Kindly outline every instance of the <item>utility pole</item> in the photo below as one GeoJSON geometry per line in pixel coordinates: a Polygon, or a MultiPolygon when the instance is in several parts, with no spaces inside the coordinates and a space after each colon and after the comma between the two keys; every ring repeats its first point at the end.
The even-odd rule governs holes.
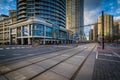
{"type": "Polygon", "coordinates": [[[102,11],[102,49],[104,49],[104,11],[102,11]]]}

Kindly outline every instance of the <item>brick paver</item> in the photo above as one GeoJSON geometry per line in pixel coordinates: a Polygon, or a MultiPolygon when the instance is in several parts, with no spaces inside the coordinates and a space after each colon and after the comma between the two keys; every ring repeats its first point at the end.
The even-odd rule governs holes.
{"type": "Polygon", "coordinates": [[[120,63],[120,58],[111,51],[111,49],[110,49],[105,46],[105,48],[103,51],[99,45],[98,46],[98,54],[96,59],[95,62],[93,76],[93,80],[120,80],[120,65],[119,67],[120,63]]]}

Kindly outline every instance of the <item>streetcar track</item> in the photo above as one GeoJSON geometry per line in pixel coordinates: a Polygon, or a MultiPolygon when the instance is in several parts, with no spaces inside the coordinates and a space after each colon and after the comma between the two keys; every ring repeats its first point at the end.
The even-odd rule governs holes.
{"type": "MultiPolygon", "coordinates": [[[[34,62],[29,64],[15,69],[8,71],[4,72],[0,72],[0,75],[4,75],[11,72],[18,70],[31,65],[44,61],[58,56],[65,54],[68,52],[69,52],[73,50],[73,49],[69,50],[69,51],[68,50],[62,53],[48,58],[38,61],[34,62]]],[[[17,63],[16,61],[15,63],[17,63]]],[[[7,65],[9,65],[8,63],[7,65]]],[[[30,61],[29,60],[29,62],[30,62],[30,61]]]]}
{"type": "MultiPolygon", "coordinates": [[[[88,48],[86,48],[82,50],[75,53],[75,54],[71,55],[71,56],[63,60],[63,61],[61,61],[60,62],[48,68],[49,68],[43,71],[43,72],[38,73],[38,74],[32,77],[30,79],[27,80],[33,80],[35,78],[40,75],[43,74],[45,72],[60,64],[60,63],[64,62],[72,57],[84,51],[85,49],[88,49],[88,48]]],[[[84,61],[82,62],[82,66],[84,63],[86,61],[87,57],[84,59],[84,61]]],[[[92,48],[91,53],[93,51],[94,48],[92,48]]],[[[74,75],[77,73],[73,74],[74,75]]],[[[72,80],[74,80],[74,78],[72,80]]],[[[89,55],[88,55],[89,56],[89,55]]],[[[64,77],[64,76],[63,76],[64,77]]],[[[70,80],[71,80],[71,79],[70,80]]]]}
{"type": "Polygon", "coordinates": [[[92,49],[84,60],[81,64],[76,71],[72,76],[70,79],[71,80],[75,80],[76,77],[79,72],[88,58],[91,53],[92,53],[96,46],[96,44],[92,49]]]}
{"type": "MultiPolygon", "coordinates": [[[[14,69],[13,70],[2,73],[1,74],[3,77],[4,75],[6,79],[9,80],[5,75],[6,74],[11,73],[9,72],[17,71],[18,70],[26,67],[40,62],[51,59],[58,56],[62,55],[73,50],[73,47],[71,50],[70,48],[68,52],[68,50],[62,53],[48,58],[38,61],[32,63],[18,68],[14,69]]],[[[82,52],[86,49],[89,47],[85,48],[84,48],[79,51],[78,51],[74,54],[70,55],[69,57],[65,59],[50,67],[45,70],[30,78],[27,80],[31,80],[45,72],[58,65],[63,62],[76,55],[82,52]]],[[[91,52],[95,49],[93,47],[90,53],[89,53],[85,59],[79,67],[80,68],[81,68],[87,59],[90,54],[91,53],[93,53],[91,52]]],[[[75,72],[71,78],[70,80],[74,80],[75,76],[76,78],[75,74],[76,76],[78,72],[80,69],[76,69],[79,70],[75,72]]],[[[38,54],[41,55],[43,54],[38,54]]],[[[58,50],[58,52],[59,52],[59,51],[58,50]]],[[[16,62],[15,61],[15,63],[16,63],[16,62]]]]}
{"type": "Polygon", "coordinates": [[[63,62],[76,55],[84,51],[86,48],[82,50],[77,52],[69,57],[63,60],[52,66],[42,72],[41,72],[27,80],[31,80],[45,72],[58,65],[63,62]]]}
{"type": "MultiPolygon", "coordinates": [[[[22,59],[26,59],[32,57],[45,54],[56,52],[62,51],[60,50],[55,50],[53,51],[43,52],[39,54],[32,55],[26,56],[16,57],[15,59],[13,58],[6,60],[1,61],[0,64],[4,64],[5,62],[5,65],[7,61],[7,64],[13,61],[17,61],[18,59],[18,61],[22,59]]],[[[63,49],[61,50],[65,50],[67,49],[63,49]]],[[[70,49],[72,49],[71,47],[70,49]]],[[[69,50],[68,48],[67,50],[69,50]]],[[[73,48],[74,48],[74,47],[73,46],[73,48]]],[[[16,50],[16,52],[17,52],[17,51],[16,50]]]]}

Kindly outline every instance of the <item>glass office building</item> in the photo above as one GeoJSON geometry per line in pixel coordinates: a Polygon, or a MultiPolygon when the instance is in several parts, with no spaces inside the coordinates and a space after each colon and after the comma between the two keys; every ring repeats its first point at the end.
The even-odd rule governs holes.
{"type": "Polygon", "coordinates": [[[58,26],[65,27],[66,15],[66,0],[17,0],[17,20],[21,20],[27,18],[35,16],[37,16],[44,19],[49,22],[54,23],[52,24],[57,24],[58,26]]]}
{"type": "Polygon", "coordinates": [[[71,43],[72,41],[72,35],[69,35],[69,32],[66,28],[65,30],[66,14],[66,4],[65,0],[17,0],[17,22],[10,25],[9,24],[10,34],[10,44],[23,44],[27,45],[28,44],[56,44],[71,43]]]}
{"type": "Polygon", "coordinates": [[[21,45],[20,44],[24,45],[33,44],[37,45],[40,44],[59,44],[72,43],[72,35],[73,34],[69,35],[69,30],[68,32],[65,28],[56,26],[51,23],[48,22],[43,20],[44,19],[32,17],[27,20],[17,21],[17,22],[10,25],[9,24],[10,29],[9,27],[10,31],[10,44],[17,44],[21,45]]]}

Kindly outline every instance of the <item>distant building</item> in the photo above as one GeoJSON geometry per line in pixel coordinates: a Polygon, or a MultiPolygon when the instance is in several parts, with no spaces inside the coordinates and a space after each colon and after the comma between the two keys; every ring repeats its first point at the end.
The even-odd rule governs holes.
{"type": "Polygon", "coordinates": [[[0,17],[0,21],[5,19],[9,17],[8,15],[1,14],[0,17]]]}
{"type": "Polygon", "coordinates": [[[116,36],[120,36],[120,22],[114,22],[114,33],[115,31],[114,35],[116,36]]]}
{"type": "Polygon", "coordinates": [[[89,40],[92,41],[93,41],[93,29],[90,29],[89,34],[89,40]]]}
{"type": "Polygon", "coordinates": [[[71,30],[77,34],[80,40],[84,38],[84,26],[83,28],[84,22],[84,18],[83,20],[84,14],[84,0],[66,0],[66,28],[70,30],[71,30]]]}
{"type": "MultiPolygon", "coordinates": [[[[113,16],[108,14],[104,14],[104,37],[107,38],[108,37],[109,38],[113,36],[114,34],[113,20],[113,16]]],[[[98,19],[98,24],[99,22],[98,27],[98,37],[101,38],[102,34],[102,16],[99,16],[98,19]]]]}
{"type": "Polygon", "coordinates": [[[93,41],[97,41],[98,39],[98,23],[94,23],[93,28],[93,41]]]}
{"type": "MultiPolygon", "coordinates": [[[[6,15],[1,15],[0,18],[1,19],[0,22],[0,44],[9,44],[10,41],[9,40],[10,36],[9,38],[9,26],[7,26],[15,22],[16,22],[16,11],[14,11],[14,14],[8,16],[6,15]]],[[[11,14],[11,12],[8,13],[11,14]]]]}

